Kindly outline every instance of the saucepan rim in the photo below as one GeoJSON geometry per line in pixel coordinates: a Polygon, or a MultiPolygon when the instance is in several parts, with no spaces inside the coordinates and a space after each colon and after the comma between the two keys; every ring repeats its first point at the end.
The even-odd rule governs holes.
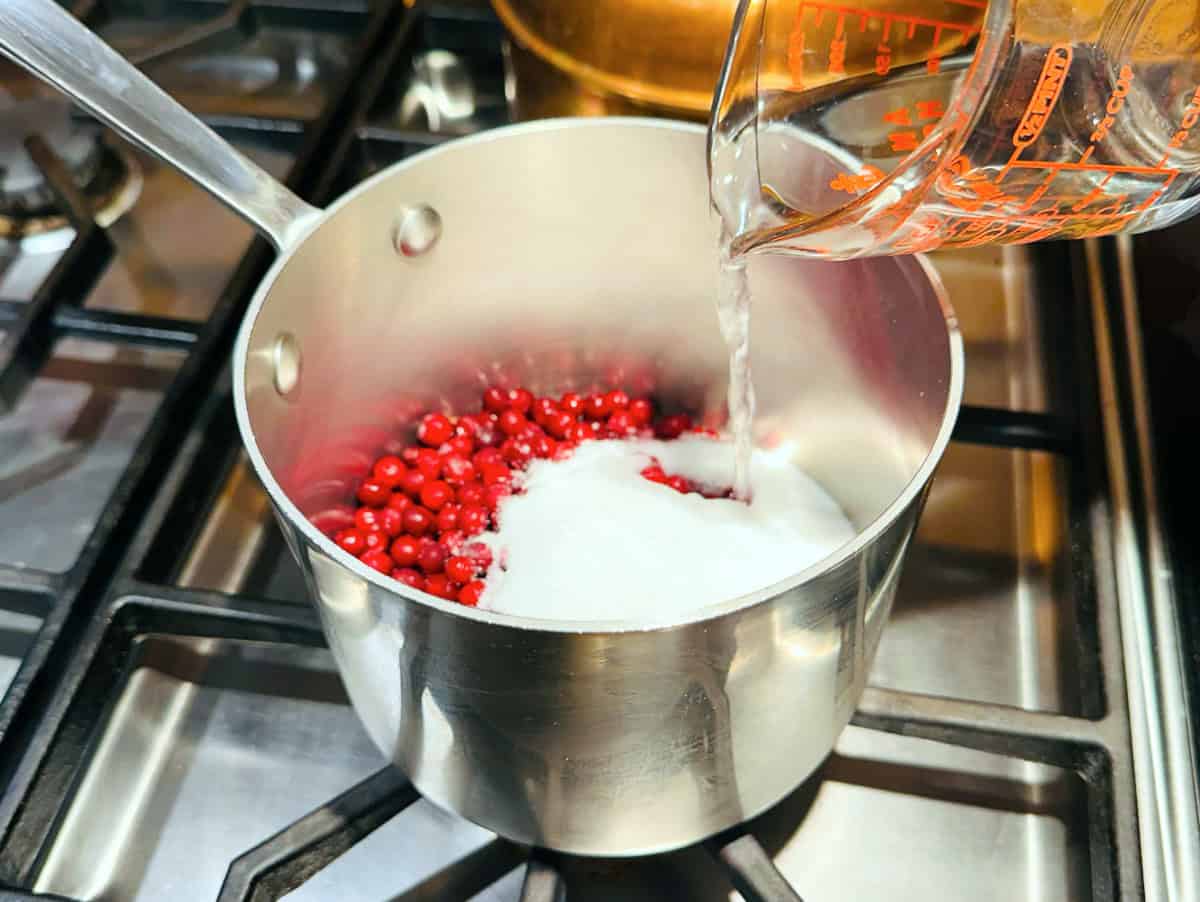
{"type": "Polygon", "coordinates": [[[303,245],[349,203],[406,170],[421,165],[437,155],[514,136],[570,128],[634,127],[704,135],[703,125],[664,119],[614,116],[557,118],[504,126],[446,142],[398,162],[367,179],[333,202],[291,250],[279,256],[260,284],[243,319],[235,347],[233,376],[236,416],[246,453],[276,508],[317,549],[387,595],[392,594],[407,602],[428,606],[446,614],[500,627],[555,633],[597,634],[662,631],[718,619],[761,603],[818,578],[853,557],[879,537],[903,513],[929,482],[950,440],[961,403],[964,379],[964,356],[960,329],[939,275],[924,255],[883,258],[900,267],[916,266],[932,286],[946,324],[949,354],[949,384],[940,429],[916,473],[885,509],[847,543],[793,575],[759,590],[692,610],[681,617],[598,620],[576,620],[531,618],[469,607],[414,590],[370,568],[340,548],[309,521],[284,492],[267,465],[257,443],[246,402],[245,372],[250,340],[257,318],[280,276],[303,245]]]}

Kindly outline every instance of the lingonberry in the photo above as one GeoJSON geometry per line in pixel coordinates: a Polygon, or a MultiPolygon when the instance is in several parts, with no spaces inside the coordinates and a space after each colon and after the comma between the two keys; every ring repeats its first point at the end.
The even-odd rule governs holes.
{"type": "Polygon", "coordinates": [[[629,413],[625,410],[617,410],[611,414],[606,422],[606,430],[609,436],[622,438],[632,434],[635,430],[629,413]]]}
{"type": "Polygon", "coordinates": [[[511,437],[502,442],[499,450],[504,461],[516,467],[520,467],[527,463],[533,456],[534,452],[531,444],[523,439],[511,437]]]}
{"type": "Polygon", "coordinates": [[[458,503],[463,506],[473,505],[477,506],[483,504],[485,499],[485,489],[481,482],[475,481],[465,483],[457,488],[456,495],[458,503]]]}
{"type": "Polygon", "coordinates": [[[406,466],[411,467],[415,467],[419,458],[420,448],[416,446],[407,446],[400,451],[399,455],[406,466]]]}
{"type": "Polygon", "coordinates": [[[408,495],[414,497],[419,495],[421,489],[428,480],[424,472],[418,469],[410,469],[402,476],[399,488],[408,495]]]}
{"type": "Polygon", "coordinates": [[[561,411],[557,402],[550,398],[546,397],[542,397],[535,400],[532,409],[532,417],[534,422],[546,429],[549,419],[561,411]]]}
{"type": "Polygon", "coordinates": [[[584,412],[590,418],[598,420],[604,419],[612,413],[612,407],[606,394],[598,393],[588,396],[584,402],[584,412]]]}
{"type": "Polygon", "coordinates": [[[424,590],[428,593],[449,600],[457,600],[457,588],[444,573],[435,573],[427,576],[425,580],[426,584],[424,590]]]}
{"type": "Polygon", "coordinates": [[[393,541],[389,549],[390,555],[397,565],[401,567],[410,567],[416,564],[420,546],[415,537],[403,535],[393,541]]]}
{"type": "Polygon", "coordinates": [[[446,550],[448,554],[457,554],[463,547],[466,543],[467,538],[465,533],[460,529],[454,529],[442,532],[438,539],[439,544],[446,550]]]}
{"type": "Polygon", "coordinates": [[[546,431],[556,438],[561,439],[566,438],[571,429],[576,423],[575,417],[563,409],[549,416],[544,424],[546,431]]]}
{"type": "Polygon", "coordinates": [[[488,509],[492,511],[496,511],[502,501],[513,494],[513,489],[510,483],[496,483],[485,488],[485,504],[488,509]]]}
{"type": "Polygon", "coordinates": [[[440,480],[434,480],[425,484],[422,488],[420,494],[420,500],[422,505],[432,511],[436,512],[454,499],[454,490],[447,482],[440,480]]]}
{"type": "Polygon", "coordinates": [[[508,393],[497,387],[490,387],[483,392],[483,405],[486,410],[495,413],[499,413],[509,408],[509,400],[508,393]]]}
{"type": "Polygon", "coordinates": [[[435,542],[431,542],[419,549],[417,561],[419,567],[424,573],[429,574],[440,572],[444,565],[446,558],[446,552],[444,548],[435,542]]]}
{"type": "Polygon", "coordinates": [[[560,407],[566,412],[574,416],[582,415],[583,409],[583,400],[582,396],[574,392],[567,392],[562,395],[559,402],[560,407]]]}
{"type": "Polygon", "coordinates": [[[669,440],[677,438],[692,427],[691,418],[686,414],[676,414],[661,419],[657,425],[656,432],[660,438],[669,440]]]}
{"type": "Polygon", "coordinates": [[[555,457],[558,447],[558,442],[546,435],[540,435],[532,444],[534,456],[540,459],[550,459],[555,457]]]}
{"type": "Polygon", "coordinates": [[[458,583],[468,583],[476,574],[476,565],[473,560],[463,556],[452,556],[445,561],[444,566],[445,572],[450,579],[458,583]]]}
{"type": "Polygon", "coordinates": [[[423,448],[418,453],[416,468],[425,475],[427,480],[433,480],[438,479],[442,471],[443,459],[433,448],[423,448]]]}
{"type": "Polygon", "coordinates": [[[396,487],[407,468],[403,461],[395,455],[385,455],[375,462],[372,472],[374,479],[392,488],[396,487]]]}
{"type": "Polygon", "coordinates": [[[438,510],[435,520],[437,531],[442,532],[456,529],[458,524],[459,507],[457,504],[449,503],[438,510]]]}
{"type": "Polygon", "coordinates": [[[393,568],[393,562],[387,553],[380,549],[374,549],[364,553],[360,558],[364,564],[379,572],[390,575],[393,568]]]}
{"type": "Polygon", "coordinates": [[[534,400],[534,395],[526,389],[522,388],[519,388],[508,391],[508,408],[524,416],[532,407],[534,400]]]}
{"type": "Polygon", "coordinates": [[[487,464],[481,468],[481,476],[483,484],[487,487],[493,486],[499,484],[507,484],[512,482],[512,472],[509,467],[501,463],[502,464],[487,464]]]}
{"type": "Polygon", "coordinates": [[[445,481],[453,485],[460,485],[471,482],[475,478],[476,472],[475,466],[467,455],[454,454],[445,458],[442,470],[442,475],[445,481]]]}
{"type": "Polygon", "coordinates": [[[397,491],[392,494],[386,505],[386,509],[393,509],[402,513],[412,502],[411,498],[401,492],[397,491]]]}
{"type": "Polygon", "coordinates": [[[466,536],[474,536],[484,531],[487,527],[490,515],[486,507],[473,505],[465,505],[460,510],[458,523],[460,528],[466,536]]]}
{"type": "Polygon", "coordinates": [[[628,411],[631,421],[635,427],[641,427],[650,423],[653,417],[653,405],[648,399],[640,398],[629,401],[628,411]]]}
{"type": "Polygon", "coordinates": [[[363,504],[375,507],[381,507],[386,503],[392,492],[391,486],[375,479],[366,479],[360,485],[356,494],[359,501],[363,504]]]}
{"type": "Polygon", "coordinates": [[[402,513],[405,531],[411,535],[421,537],[433,526],[433,514],[424,507],[414,504],[402,513]]]}
{"type": "Polygon", "coordinates": [[[358,529],[365,533],[375,531],[382,531],[384,528],[379,510],[371,507],[360,507],[355,514],[355,524],[358,529]]]}
{"type": "Polygon", "coordinates": [[[437,449],[438,453],[448,459],[456,456],[468,459],[475,449],[475,440],[469,435],[456,435],[437,449]]]}
{"type": "Polygon", "coordinates": [[[419,590],[423,590],[425,586],[425,578],[418,570],[408,567],[393,569],[391,574],[393,578],[411,587],[419,590]]]}
{"type": "Polygon", "coordinates": [[[691,489],[690,482],[684,477],[680,475],[674,475],[667,479],[666,484],[680,493],[688,493],[691,489]]]}
{"type": "Polygon", "coordinates": [[[344,550],[352,555],[357,556],[364,552],[367,548],[365,541],[365,534],[358,529],[351,528],[343,530],[336,535],[335,540],[336,544],[344,550]]]}
{"type": "Polygon", "coordinates": [[[470,559],[475,565],[480,572],[486,572],[493,562],[493,556],[491,548],[482,542],[473,542],[462,548],[462,555],[470,559]]]}
{"type": "MultiPolygon", "coordinates": [[[[394,537],[403,532],[403,520],[402,511],[389,506],[381,509],[378,518],[384,532],[390,537],[394,537]]],[[[410,500],[405,496],[402,496],[406,501],[410,500]]]]}
{"type": "Polygon", "coordinates": [[[480,600],[486,589],[486,583],[481,580],[472,580],[461,587],[458,592],[457,599],[460,603],[466,606],[476,606],[480,600]]]}
{"type": "Polygon", "coordinates": [[[525,428],[528,422],[522,414],[510,409],[503,412],[499,416],[498,424],[501,431],[509,436],[517,435],[521,430],[525,428]]]}
{"type": "Polygon", "coordinates": [[[477,470],[488,464],[503,463],[503,456],[501,451],[497,448],[490,447],[482,449],[474,454],[472,460],[473,464],[477,470]]]}
{"type": "Polygon", "coordinates": [[[364,533],[364,543],[366,547],[366,551],[379,550],[386,551],[387,545],[390,539],[387,533],[382,530],[377,530],[364,533]]]}
{"type": "Polygon", "coordinates": [[[605,396],[607,404],[613,412],[624,410],[629,406],[630,402],[629,396],[626,392],[619,390],[612,390],[605,396]]]}
{"type": "Polygon", "coordinates": [[[425,416],[419,424],[416,431],[417,437],[424,445],[436,448],[451,439],[454,434],[454,426],[448,417],[440,413],[432,413],[425,416]]]}

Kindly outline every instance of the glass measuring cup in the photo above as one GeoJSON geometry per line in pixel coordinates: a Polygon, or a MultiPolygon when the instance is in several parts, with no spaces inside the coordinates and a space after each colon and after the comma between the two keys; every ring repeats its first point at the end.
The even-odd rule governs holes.
{"type": "Polygon", "coordinates": [[[1200,0],[739,0],[710,120],[709,149],[712,196],[737,254],[768,250],[839,258],[1149,230],[1186,218],[1200,206],[1200,0]]]}

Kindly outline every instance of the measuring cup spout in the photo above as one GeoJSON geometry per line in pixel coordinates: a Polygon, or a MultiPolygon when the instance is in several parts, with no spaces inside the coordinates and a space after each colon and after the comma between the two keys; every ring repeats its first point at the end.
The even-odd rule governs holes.
{"type": "Polygon", "coordinates": [[[0,50],[41,79],[65,93],[99,119],[185,175],[255,227],[280,250],[291,249],[321,216],[320,211],[305,203],[219,137],[52,0],[3,0],[0,4],[0,50]]]}

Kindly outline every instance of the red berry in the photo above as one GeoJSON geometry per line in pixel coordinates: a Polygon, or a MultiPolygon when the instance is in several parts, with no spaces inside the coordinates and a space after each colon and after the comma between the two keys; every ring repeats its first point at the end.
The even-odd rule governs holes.
{"type": "Polygon", "coordinates": [[[356,494],[358,499],[361,503],[375,507],[381,507],[386,503],[391,494],[391,486],[374,479],[368,479],[361,483],[356,494]]]}
{"type": "Polygon", "coordinates": [[[387,502],[386,508],[396,510],[402,513],[406,508],[412,504],[412,500],[407,495],[400,492],[394,492],[387,502]]]}
{"type": "Polygon", "coordinates": [[[355,513],[355,525],[361,531],[365,533],[375,531],[382,531],[384,528],[379,510],[369,507],[360,507],[355,513]]]}
{"type": "Polygon", "coordinates": [[[635,430],[629,413],[625,410],[617,410],[610,415],[606,423],[606,429],[609,435],[616,437],[625,437],[631,435],[635,430]]]}
{"type": "Polygon", "coordinates": [[[396,487],[407,468],[399,457],[392,455],[388,455],[378,459],[374,465],[372,473],[374,479],[390,488],[396,487]]]}
{"type": "Polygon", "coordinates": [[[548,436],[542,435],[537,438],[533,443],[533,451],[535,456],[540,459],[550,459],[555,457],[558,447],[558,443],[553,439],[548,436]]]}
{"type": "Polygon", "coordinates": [[[629,402],[628,411],[631,421],[635,427],[639,427],[647,425],[653,419],[653,405],[649,400],[642,398],[638,398],[629,402]]]}
{"type": "Polygon", "coordinates": [[[365,534],[357,529],[350,528],[343,530],[336,535],[335,540],[337,545],[347,552],[355,556],[362,554],[367,548],[365,540],[365,534]]]}
{"type": "Polygon", "coordinates": [[[425,416],[416,429],[417,438],[424,444],[435,448],[449,441],[454,435],[454,426],[450,419],[443,414],[437,413],[432,413],[425,416]]]}
{"type": "Polygon", "coordinates": [[[433,525],[433,514],[425,508],[414,504],[402,513],[405,531],[414,536],[423,536],[433,525]]]}
{"type": "Polygon", "coordinates": [[[459,513],[459,528],[468,536],[478,535],[488,527],[489,511],[483,506],[470,505],[462,507],[459,513]]]}
{"type": "Polygon", "coordinates": [[[481,468],[481,475],[483,483],[487,488],[498,484],[506,484],[511,483],[512,477],[512,473],[510,468],[503,464],[488,464],[481,468]]]}
{"type": "Polygon", "coordinates": [[[494,512],[502,501],[513,494],[513,489],[510,484],[502,483],[498,483],[486,488],[486,506],[494,512]]]}
{"type": "Polygon", "coordinates": [[[588,417],[598,420],[607,418],[612,412],[612,408],[606,395],[596,393],[587,397],[584,402],[584,411],[588,417]]]}
{"type": "Polygon", "coordinates": [[[460,529],[453,529],[442,532],[438,540],[439,544],[446,550],[448,554],[457,554],[462,548],[466,542],[466,534],[460,529]]]}
{"type": "Polygon", "coordinates": [[[443,464],[443,477],[445,481],[453,485],[460,485],[472,481],[475,477],[475,466],[467,456],[453,455],[447,457],[443,464]]]}
{"type": "Polygon", "coordinates": [[[665,483],[680,493],[688,493],[691,489],[690,483],[685,477],[678,475],[669,477],[665,483]]]}
{"type": "Polygon", "coordinates": [[[372,549],[363,554],[361,558],[362,562],[373,569],[385,574],[390,574],[393,569],[393,562],[387,553],[380,549],[372,549]]]}
{"type": "Polygon", "coordinates": [[[473,580],[463,585],[458,592],[457,599],[460,603],[466,606],[476,606],[481,598],[486,588],[486,583],[481,580],[473,580]]]}
{"type": "Polygon", "coordinates": [[[421,489],[420,498],[422,505],[432,511],[436,512],[454,499],[454,489],[446,482],[439,480],[427,482],[421,489]]]}
{"type": "Polygon", "coordinates": [[[610,408],[614,412],[624,410],[630,405],[630,399],[628,394],[620,390],[612,390],[606,396],[606,401],[610,408]]]}
{"type": "Polygon", "coordinates": [[[425,588],[425,578],[418,570],[407,567],[393,569],[391,574],[393,578],[415,589],[422,590],[425,588]]]}
{"type": "Polygon", "coordinates": [[[508,393],[501,389],[496,387],[490,387],[483,392],[483,405],[485,409],[494,413],[499,413],[509,408],[509,400],[508,393]]]}
{"type": "Polygon", "coordinates": [[[666,484],[668,478],[660,465],[656,463],[652,463],[640,471],[640,475],[650,481],[663,484],[666,484]]]}
{"type": "Polygon", "coordinates": [[[433,480],[438,479],[441,474],[443,463],[443,459],[436,451],[431,448],[420,449],[418,454],[417,465],[418,470],[424,474],[427,480],[433,480]]]}
{"type": "Polygon", "coordinates": [[[469,458],[475,449],[475,441],[471,436],[465,435],[456,435],[447,442],[438,448],[438,453],[444,457],[448,458],[454,456],[469,458]]]}
{"type": "Polygon", "coordinates": [[[482,542],[472,542],[462,550],[462,556],[469,558],[480,572],[486,572],[493,562],[493,555],[490,547],[482,542]]]}
{"type": "Polygon", "coordinates": [[[418,541],[413,536],[400,536],[392,542],[389,552],[394,562],[401,567],[411,567],[416,564],[420,548],[418,541]]]}
{"type": "Polygon", "coordinates": [[[547,397],[543,397],[535,399],[532,409],[532,417],[534,422],[545,428],[550,418],[561,411],[556,401],[547,397]]]}
{"type": "Polygon", "coordinates": [[[364,534],[365,543],[368,551],[373,550],[386,550],[391,538],[386,532],[381,529],[364,534]]]}
{"type": "Polygon", "coordinates": [[[464,506],[473,505],[483,505],[485,497],[485,489],[481,482],[473,481],[459,486],[456,493],[459,504],[464,506]]]}
{"type": "Polygon", "coordinates": [[[656,434],[663,439],[675,439],[691,428],[692,424],[691,418],[686,414],[678,414],[665,417],[657,423],[656,434]]]}
{"type": "Polygon", "coordinates": [[[316,528],[328,536],[333,537],[344,529],[354,528],[354,512],[346,507],[340,506],[311,515],[310,520],[316,528]]]}
{"type": "Polygon", "coordinates": [[[400,453],[401,460],[406,466],[411,467],[415,466],[419,458],[420,448],[416,446],[407,446],[400,453]]]}
{"type": "Polygon", "coordinates": [[[415,497],[419,494],[421,489],[428,480],[424,472],[418,469],[410,469],[401,477],[400,487],[407,495],[415,497]]]}
{"type": "Polygon", "coordinates": [[[456,583],[468,583],[476,574],[476,565],[473,560],[463,556],[452,556],[445,561],[444,568],[448,577],[456,583]]]}
{"type": "Polygon", "coordinates": [[[569,428],[566,438],[571,441],[577,444],[591,439],[596,436],[586,423],[576,422],[569,428]]]}
{"type": "Polygon", "coordinates": [[[499,448],[486,448],[479,451],[473,456],[472,461],[475,468],[479,470],[486,465],[493,464],[503,463],[503,455],[499,448]]]}
{"type": "Polygon", "coordinates": [[[522,388],[518,388],[509,391],[508,395],[509,407],[512,410],[523,415],[531,409],[534,401],[534,395],[526,389],[522,388]]]}
{"type": "Polygon", "coordinates": [[[436,573],[426,577],[425,591],[438,597],[449,600],[457,600],[457,588],[452,584],[447,576],[443,573],[436,573]]]}
{"type": "Polygon", "coordinates": [[[507,435],[512,436],[518,434],[529,423],[523,415],[513,410],[505,410],[499,417],[498,424],[501,431],[507,435]]]}
{"type": "MultiPolygon", "coordinates": [[[[499,449],[504,461],[514,466],[522,466],[532,458],[534,452],[531,444],[523,439],[513,438],[508,438],[501,445],[499,449]]],[[[495,463],[488,466],[495,467],[495,463]]]]}
{"type": "Polygon", "coordinates": [[[477,444],[481,446],[487,446],[494,443],[497,437],[498,430],[494,418],[495,414],[489,414],[485,412],[462,417],[459,421],[459,427],[466,433],[472,436],[477,444]]]}
{"type": "MultiPolygon", "coordinates": [[[[390,537],[394,537],[403,532],[403,522],[402,511],[389,506],[379,510],[379,521],[385,533],[390,537]]],[[[406,496],[401,496],[407,501],[409,501],[406,496]]]]}
{"type": "Polygon", "coordinates": [[[420,569],[427,574],[440,572],[443,568],[446,557],[445,549],[435,542],[431,542],[419,550],[417,562],[420,569]]]}
{"type": "Polygon", "coordinates": [[[550,434],[559,439],[566,438],[569,432],[576,422],[575,418],[571,414],[564,411],[560,411],[548,417],[544,425],[546,429],[550,434]]]}
{"type": "Polygon", "coordinates": [[[458,523],[459,507],[455,504],[447,504],[438,511],[435,519],[436,527],[439,532],[453,530],[457,528],[458,523]]]}
{"type": "Polygon", "coordinates": [[[582,396],[574,392],[567,392],[562,395],[559,403],[562,409],[566,412],[573,415],[580,415],[583,411],[583,400],[582,396]]]}

